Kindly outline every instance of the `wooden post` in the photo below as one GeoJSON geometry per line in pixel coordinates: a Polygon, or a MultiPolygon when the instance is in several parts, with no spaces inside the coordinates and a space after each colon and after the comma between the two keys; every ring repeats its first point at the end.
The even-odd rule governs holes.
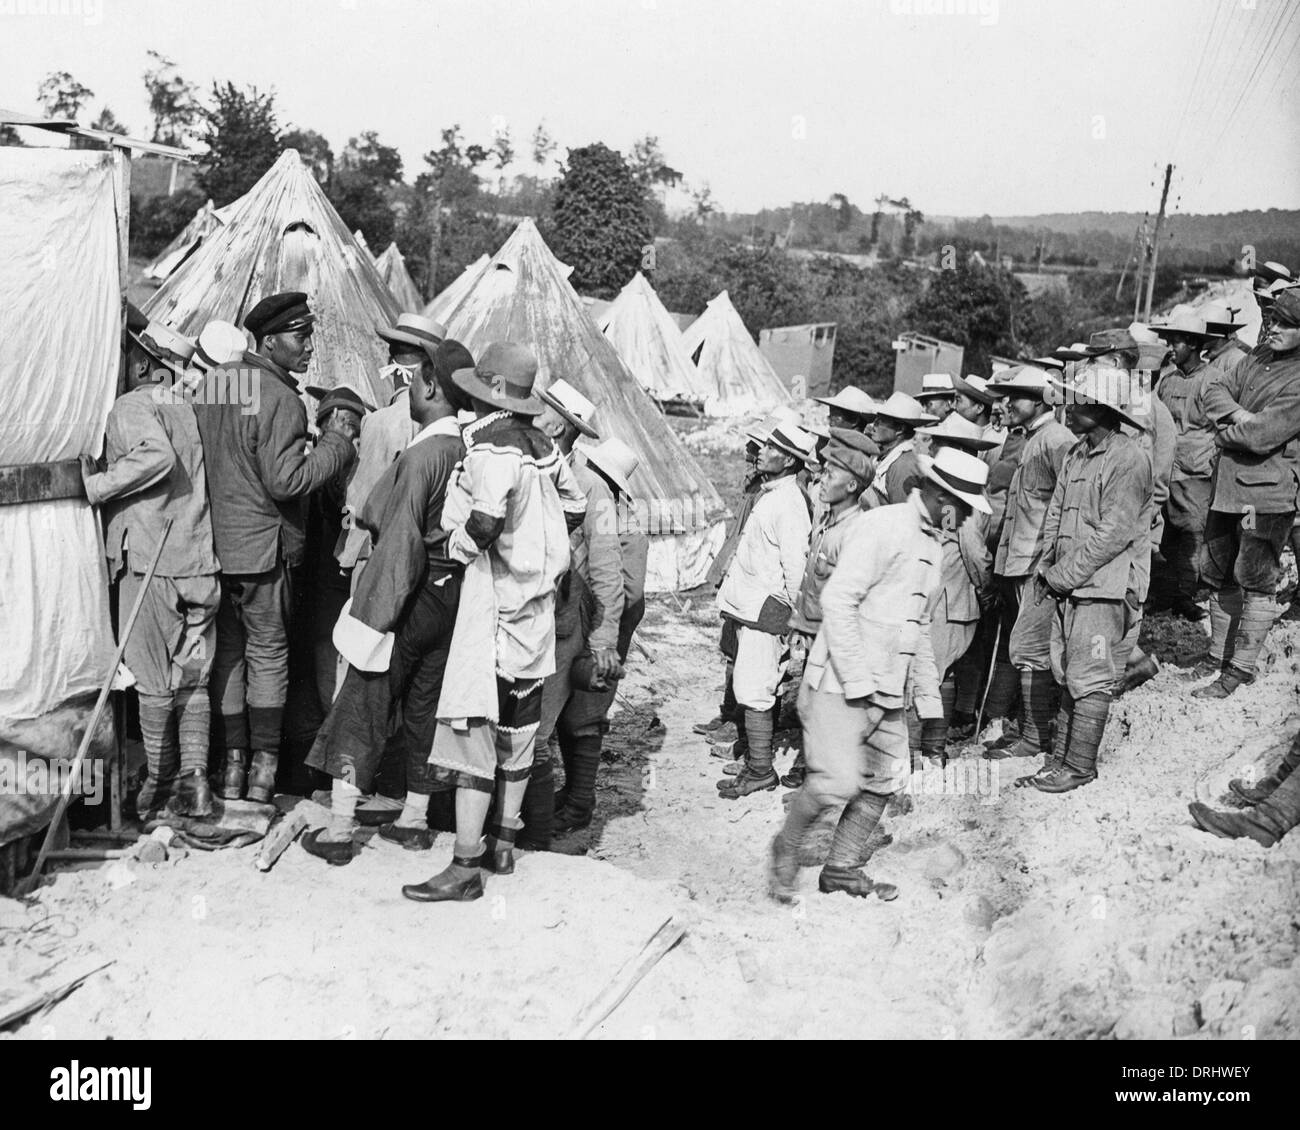
{"type": "Polygon", "coordinates": [[[1160,240],[1173,167],[1172,164],[1167,164],[1165,174],[1158,215],[1156,221],[1152,245],[1151,261],[1147,284],[1144,321],[1150,323],[1154,288],[1159,254],[1160,240]]]}
{"type": "Polygon", "coordinates": [[[1144,276],[1149,256],[1149,246],[1146,239],[1147,227],[1147,222],[1145,216],[1139,235],[1139,246],[1137,252],[1137,270],[1135,278],[1135,298],[1133,318],[1135,322],[1139,320],[1144,276]]]}

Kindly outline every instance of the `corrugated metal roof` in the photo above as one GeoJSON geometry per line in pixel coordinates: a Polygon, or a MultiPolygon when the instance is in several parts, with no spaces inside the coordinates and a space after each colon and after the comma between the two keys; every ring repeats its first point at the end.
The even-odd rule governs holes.
{"type": "Polygon", "coordinates": [[[209,321],[220,318],[240,325],[247,311],[265,296],[286,291],[305,291],[316,315],[315,354],[302,384],[329,387],[344,384],[370,394],[371,403],[386,404],[393,390],[377,373],[387,360],[387,350],[375,332],[376,325],[391,325],[399,310],[371,260],[354,239],[295,150],[286,150],[255,186],[237,202],[224,227],[210,235],[145,305],[145,313],[186,335],[195,337],[209,321]]]}
{"type": "MultiPolygon", "coordinates": [[[[724,510],[722,500],[709,480],[583,307],[580,299],[566,279],[566,271],[545,244],[531,219],[524,219],[443,320],[450,337],[463,343],[476,355],[496,340],[528,344],[539,360],[538,386],[543,388],[562,377],[598,406],[592,424],[602,435],[618,437],[640,456],[642,462],[633,482],[637,499],[649,504],[654,514],[682,516],[683,531],[703,527],[724,510]]],[[[652,532],[669,533],[661,524],[652,532]]]]}

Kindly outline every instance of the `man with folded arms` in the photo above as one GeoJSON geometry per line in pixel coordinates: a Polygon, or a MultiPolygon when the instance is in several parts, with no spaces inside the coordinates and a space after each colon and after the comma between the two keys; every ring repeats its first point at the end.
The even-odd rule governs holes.
{"type": "Polygon", "coordinates": [[[784,826],[770,846],[769,891],[779,902],[793,900],[801,850],[808,832],[828,808],[844,806],[819,881],[819,891],[894,899],[898,890],[890,884],[876,884],[860,870],[869,838],[879,823],[889,798],[906,786],[910,763],[904,708],[909,685],[920,717],[936,717],[942,710],[929,633],[930,614],[941,583],[941,529],[964,521],[974,509],[988,512],[983,492],[989,469],[979,458],[946,448],[933,460],[921,456],[922,481],[903,504],[875,508],[856,520],[840,551],[839,561],[821,596],[822,623],[805,668],[798,698],[808,776],[791,803],[784,826]]]}
{"type": "Polygon", "coordinates": [[[1210,588],[1211,654],[1224,665],[1216,681],[1193,692],[1197,698],[1223,698],[1254,679],[1258,658],[1277,613],[1276,591],[1281,569],[1280,557],[1296,518],[1297,491],[1300,486],[1300,332],[1300,286],[1282,290],[1274,299],[1268,331],[1258,348],[1228,371],[1212,377],[1203,392],[1206,413],[1215,425],[1219,459],[1201,559],[1201,579],[1210,588]],[[1233,608],[1240,593],[1240,614],[1233,608]]]}

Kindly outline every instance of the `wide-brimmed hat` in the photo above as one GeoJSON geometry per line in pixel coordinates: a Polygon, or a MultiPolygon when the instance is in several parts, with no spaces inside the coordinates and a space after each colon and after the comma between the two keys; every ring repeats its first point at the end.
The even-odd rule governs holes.
{"type": "Polygon", "coordinates": [[[945,447],[939,449],[932,458],[921,453],[916,456],[919,468],[924,476],[982,513],[991,514],[991,507],[984,493],[988,482],[989,468],[985,462],[977,457],[954,448],[945,447]]]}
{"type": "Polygon", "coordinates": [[[355,412],[360,416],[374,410],[372,405],[365,401],[357,391],[346,385],[339,385],[329,389],[318,386],[307,386],[306,391],[311,395],[320,399],[316,409],[315,419],[318,427],[323,423],[326,416],[336,408],[345,408],[355,412]]]}
{"type": "Polygon", "coordinates": [[[995,375],[988,385],[988,392],[997,397],[1008,397],[1020,395],[1034,395],[1044,399],[1051,389],[1052,377],[1044,370],[1032,365],[1018,365],[995,375]]]}
{"type": "Polygon", "coordinates": [[[945,373],[932,373],[923,375],[921,389],[915,398],[921,402],[930,399],[955,397],[955,389],[952,375],[945,373]]]}
{"type": "Polygon", "coordinates": [[[1263,295],[1274,298],[1278,290],[1294,284],[1295,278],[1291,270],[1281,263],[1271,261],[1257,266],[1254,271],[1253,288],[1256,295],[1263,295]],[[1283,284],[1281,288],[1276,287],[1279,282],[1283,284]]]}
{"type": "Polygon", "coordinates": [[[1062,346],[1053,350],[1049,357],[1062,367],[1067,363],[1084,360],[1089,357],[1088,348],[1088,343],[1082,342],[1075,342],[1068,346],[1062,346]]]}
{"type": "Polygon", "coordinates": [[[1127,369],[1114,368],[1101,364],[1090,364],[1074,374],[1074,380],[1070,383],[1051,378],[1065,404],[1098,404],[1111,408],[1124,420],[1143,432],[1149,430],[1149,421],[1136,414],[1133,406],[1135,374],[1127,369]]]}
{"type": "Polygon", "coordinates": [[[863,417],[869,417],[875,415],[877,407],[875,400],[864,391],[853,386],[845,386],[832,397],[815,397],[815,401],[841,411],[863,417]]]}
{"type": "Polygon", "coordinates": [[[613,482],[623,494],[631,496],[630,479],[639,467],[640,459],[633,450],[619,439],[612,437],[595,446],[581,448],[589,463],[613,482]]]}
{"type": "Polygon", "coordinates": [[[970,421],[954,412],[937,425],[918,429],[918,434],[928,435],[933,439],[940,440],[971,450],[989,450],[1000,445],[998,441],[987,439],[981,426],[970,421]]]}
{"type": "Polygon", "coordinates": [[[392,344],[403,344],[425,349],[436,346],[446,339],[446,330],[443,325],[432,319],[418,314],[404,313],[399,315],[394,325],[387,327],[376,327],[376,334],[382,339],[392,344]]]}
{"type": "Polygon", "coordinates": [[[1275,324],[1280,322],[1291,327],[1300,327],[1300,287],[1293,286],[1281,290],[1276,297],[1272,312],[1272,319],[1275,324]]]}
{"type": "Polygon", "coordinates": [[[1207,341],[1216,336],[1208,331],[1205,319],[1199,314],[1189,311],[1178,311],[1161,321],[1151,323],[1150,330],[1161,338],[1167,338],[1170,333],[1197,338],[1207,341]]]}
{"type": "Polygon", "coordinates": [[[1134,350],[1139,347],[1139,343],[1128,327],[1097,331],[1091,335],[1086,347],[1086,356],[1090,358],[1100,356],[1119,350],[1134,350]]]}
{"type": "Polygon", "coordinates": [[[541,400],[555,410],[584,436],[594,439],[600,439],[599,435],[588,422],[596,411],[596,406],[584,395],[566,381],[559,379],[537,394],[541,400]]]}
{"type": "Polygon", "coordinates": [[[915,427],[920,425],[939,422],[937,418],[925,412],[920,402],[916,399],[899,391],[895,391],[882,403],[877,406],[876,416],[904,423],[915,427]]]}
{"type": "Polygon", "coordinates": [[[802,427],[794,424],[778,424],[767,437],[765,443],[805,463],[815,462],[816,438],[802,427]]]}
{"type": "Polygon", "coordinates": [[[197,339],[193,365],[203,371],[235,364],[241,361],[249,345],[246,332],[230,322],[215,320],[206,324],[197,339]]]}
{"type": "Polygon", "coordinates": [[[1247,322],[1237,320],[1242,311],[1240,307],[1234,308],[1223,302],[1211,302],[1201,307],[1199,311],[1206,324],[1207,331],[1215,336],[1224,337],[1230,336],[1245,326],[1247,322]]]}
{"type": "Polygon", "coordinates": [[[777,408],[772,415],[744,429],[743,434],[746,439],[761,446],[765,443],[775,427],[782,424],[792,425],[802,427],[801,417],[797,411],[790,407],[777,408]]]}
{"type": "Polygon", "coordinates": [[[539,415],[544,409],[543,403],[534,392],[537,370],[537,360],[531,349],[521,344],[504,342],[493,342],[486,347],[473,368],[459,369],[452,373],[452,382],[472,399],[495,409],[530,416],[539,415]]]}
{"type": "Polygon", "coordinates": [[[154,359],[164,364],[177,363],[183,366],[188,364],[194,356],[197,348],[195,343],[160,322],[150,321],[144,329],[129,335],[138,345],[154,359]]]}
{"type": "Polygon", "coordinates": [[[865,487],[874,475],[874,461],[880,454],[879,448],[874,441],[862,433],[848,429],[834,428],[831,432],[831,439],[822,453],[822,459],[825,464],[838,466],[855,476],[865,487]]]}
{"type": "Polygon", "coordinates": [[[990,406],[994,403],[996,397],[988,391],[989,381],[975,374],[964,379],[959,376],[952,376],[952,382],[954,390],[979,403],[990,406]]]}

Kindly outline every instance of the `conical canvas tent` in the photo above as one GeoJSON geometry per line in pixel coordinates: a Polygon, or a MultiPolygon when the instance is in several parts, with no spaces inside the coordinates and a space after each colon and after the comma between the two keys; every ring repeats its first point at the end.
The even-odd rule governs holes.
{"type": "Polygon", "coordinates": [[[474,285],[486,269],[490,261],[490,257],[484,254],[465,268],[459,276],[425,306],[423,314],[436,321],[445,323],[446,316],[454,309],[474,285]]]}
{"type": "Polygon", "coordinates": [[[492,341],[513,341],[532,347],[539,361],[538,385],[542,388],[563,377],[598,406],[592,424],[606,436],[618,437],[640,456],[641,466],[633,480],[638,515],[652,538],[647,586],[650,591],[686,588],[702,583],[723,538],[723,504],[714,487],[584,309],[563,268],[541,238],[532,219],[524,219],[444,320],[449,336],[464,343],[476,356],[492,341]]]}
{"type": "Polygon", "coordinates": [[[403,257],[395,242],[391,242],[376,261],[377,270],[389,289],[397,303],[400,311],[406,313],[419,313],[425,305],[408,271],[403,257]]]}
{"type": "Polygon", "coordinates": [[[217,210],[210,198],[196,213],[189,223],[145,269],[145,277],[160,282],[169,277],[197,246],[209,235],[223,224],[236,209],[237,203],[217,210]]]}
{"type": "Polygon", "coordinates": [[[790,394],[759,349],[730,300],[728,292],[724,291],[708,303],[704,313],[683,332],[683,343],[688,354],[693,357],[706,387],[705,414],[712,416],[731,416],[767,412],[790,401],[790,394]]]}
{"type": "Polygon", "coordinates": [[[375,257],[368,244],[363,232],[359,228],[354,230],[353,236],[357,243],[366,253],[373,263],[375,261],[375,257]]]}
{"type": "Polygon", "coordinates": [[[699,373],[683,343],[682,335],[676,323],[644,276],[639,271],[601,316],[598,323],[625,363],[648,393],[661,402],[700,402],[706,398],[706,389],[699,373]]]}
{"type": "Polygon", "coordinates": [[[387,404],[393,390],[378,374],[388,355],[374,328],[392,323],[400,311],[371,260],[349,232],[296,152],[288,149],[240,202],[230,221],[198,248],[145,305],[145,313],[186,335],[196,336],[210,320],[219,319],[241,324],[247,311],[268,294],[297,290],[306,292],[316,317],[315,355],[301,383],[329,388],[346,384],[370,397],[372,404],[387,404]]]}

